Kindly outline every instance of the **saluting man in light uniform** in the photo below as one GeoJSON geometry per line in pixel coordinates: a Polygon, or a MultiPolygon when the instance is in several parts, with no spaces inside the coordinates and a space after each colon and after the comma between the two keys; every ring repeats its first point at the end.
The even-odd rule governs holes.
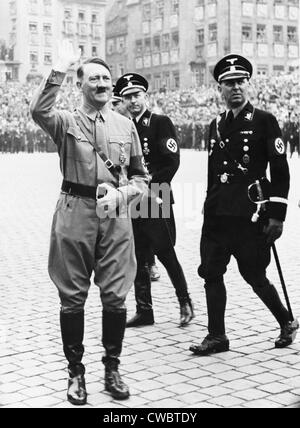
{"type": "Polygon", "coordinates": [[[276,348],[282,348],[291,344],[299,323],[290,321],[288,310],[284,307],[276,290],[266,276],[266,270],[270,262],[270,246],[281,236],[287,208],[290,177],[285,148],[276,118],[270,113],[257,109],[250,103],[248,98],[249,84],[253,69],[251,63],[240,55],[230,54],[219,61],[215,67],[214,74],[220,92],[226,104],[227,110],[211,123],[209,134],[209,150],[207,195],[204,207],[204,221],[200,246],[201,264],[198,270],[199,274],[205,281],[208,317],[208,335],[201,344],[190,348],[194,354],[203,355],[229,350],[229,341],[226,335],[225,324],[226,291],[223,278],[232,255],[236,258],[241,275],[271,312],[279,324],[281,331],[275,343],[276,348]],[[268,165],[271,173],[270,193],[266,211],[259,219],[255,216],[256,206],[248,197],[248,186],[259,180],[266,181],[268,165]]]}
{"type": "Polygon", "coordinates": [[[132,121],[112,111],[108,106],[112,90],[111,72],[107,64],[101,58],[92,58],[84,62],[78,69],[77,74],[78,78],[77,85],[82,94],[83,102],[75,112],[54,109],[55,101],[68,69],[79,60],[80,56],[66,40],[60,45],[58,62],[47,79],[43,81],[31,104],[31,112],[34,120],[43,129],[48,132],[57,146],[63,180],[61,192],[54,215],[51,236],[49,260],[49,274],[58,290],[61,303],[60,320],[64,353],[68,361],[69,379],[67,396],[69,401],[76,405],[86,404],[87,397],[84,374],[86,369],[83,364],[84,308],[90,285],[90,278],[94,270],[94,283],[99,287],[103,309],[102,316],[102,342],[106,353],[102,360],[105,366],[105,388],[116,399],[125,399],[129,397],[129,389],[120,376],[118,368],[126,322],[125,299],[133,283],[136,273],[136,264],[131,219],[126,215],[127,205],[147,191],[148,176],[142,162],[142,155],[138,134],[132,121]]]}

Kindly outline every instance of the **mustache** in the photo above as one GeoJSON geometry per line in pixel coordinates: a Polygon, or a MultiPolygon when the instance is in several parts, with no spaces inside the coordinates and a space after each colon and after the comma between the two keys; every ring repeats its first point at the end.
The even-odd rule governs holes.
{"type": "Polygon", "coordinates": [[[99,87],[101,88],[98,88],[96,92],[97,94],[104,93],[108,90],[104,87],[99,87]]]}

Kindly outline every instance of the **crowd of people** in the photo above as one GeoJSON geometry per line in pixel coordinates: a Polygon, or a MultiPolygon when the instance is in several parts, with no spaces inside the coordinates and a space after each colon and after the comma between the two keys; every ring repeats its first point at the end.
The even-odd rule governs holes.
{"type": "MultiPolygon", "coordinates": [[[[180,143],[182,148],[193,148],[199,150],[206,150],[207,133],[210,121],[224,109],[223,102],[215,86],[203,86],[184,90],[160,91],[149,95],[150,107],[154,112],[169,115],[176,127],[180,143]]],[[[38,128],[33,122],[29,114],[29,104],[37,85],[37,82],[22,84],[14,82],[8,82],[0,85],[0,153],[37,152],[51,152],[56,150],[55,146],[50,137],[38,128]]],[[[251,100],[255,106],[273,113],[279,121],[289,153],[300,152],[299,143],[300,91],[298,72],[289,75],[275,76],[269,79],[261,78],[252,81],[252,89],[251,100]]],[[[57,108],[73,110],[78,103],[80,94],[72,84],[65,84],[57,100],[57,108]]]]}

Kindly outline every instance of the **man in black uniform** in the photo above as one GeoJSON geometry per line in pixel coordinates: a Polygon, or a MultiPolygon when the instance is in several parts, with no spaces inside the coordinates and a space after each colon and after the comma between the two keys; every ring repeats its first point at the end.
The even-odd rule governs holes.
{"type": "Polygon", "coordinates": [[[194,318],[193,306],[188,291],[185,277],[174,248],[176,239],[176,228],[172,205],[174,201],[170,183],[178,168],[180,160],[178,143],[174,126],[168,117],[151,113],[147,108],[147,98],[148,82],[144,77],[133,73],[127,73],[118,80],[115,89],[121,96],[136,125],[143,151],[145,162],[151,176],[150,195],[146,204],[151,208],[156,205],[159,212],[158,219],[150,215],[146,218],[141,217],[133,219],[133,227],[135,240],[137,264],[137,275],[135,281],[135,294],[137,306],[137,314],[127,322],[127,327],[133,327],[143,325],[150,325],[154,323],[151,293],[151,280],[149,266],[153,251],[166,269],[173,285],[180,305],[180,325],[185,326],[194,318]],[[164,185],[166,192],[156,191],[160,185],[164,185]]]}
{"type": "Polygon", "coordinates": [[[252,75],[252,65],[248,60],[238,55],[231,54],[219,61],[214,70],[214,76],[219,85],[219,89],[228,109],[210,124],[209,138],[208,184],[206,200],[204,206],[204,221],[200,246],[201,264],[198,270],[199,276],[204,278],[208,313],[208,335],[199,346],[191,346],[190,350],[197,355],[206,355],[217,352],[228,351],[229,341],[225,333],[225,324],[224,319],[226,303],[226,291],[223,278],[232,255],[236,258],[241,275],[271,312],[279,323],[281,332],[274,345],[279,349],[291,344],[298,326],[297,320],[290,321],[288,311],[283,305],[275,288],[266,277],[266,269],[270,262],[270,247],[281,236],[286,215],[290,179],[285,147],[281,137],[281,132],[275,117],[267,112],[256,109],[248,100],[249,79],[252,75]],[[260,216],[258,222],[254,215],[256,207],[248,197],[248,186],[260,179],[265,180],[268,164],[271,177],[269,200],[264,216],[260,216]]]}

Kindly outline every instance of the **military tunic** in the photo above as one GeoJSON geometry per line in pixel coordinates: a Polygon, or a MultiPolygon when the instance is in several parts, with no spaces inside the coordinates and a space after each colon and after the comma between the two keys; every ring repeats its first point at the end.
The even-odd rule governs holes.
{"type": "Polygon", "coordinates": [[[289,187],[289,171],[286,155],[286,149],[281,137],[281,132],[276,119],[273,115],[255,108],[249,102],[234,120],[228,123],[226,112],[211,123],[209,137],[208,183],[207,194],[204,206],[204,221],[201,242],[201,264],[198,271],[200,275],[208,281],[223,277],[232,254],[237,259],[240,272],[246,281],[254,287],[265,282],[266,269],[270,262],[270,247],[266,242],[266,238],[263,232],[263,228],[268,218],[284,221],[286,216],[289,187]],[[266,212],[257,224],[250,221],[257,207],[248,197],[248,186],[257,180],[267,176],[267,167],[270,167],[270,194],[266,212]]]}
{"type": "MultiPolygon", "coordinates": [[[[95,272],[94,283],[100,287],[103,306],[105,310],[114,310],[124,307],[126,296],[133,282],[136,272],[136,263],[134,253],[134,243],[130,217],[99,219],[96,214],[96,198],[80,197],[62,191],[54,215],[51,236],[49,259],[49,273],[59,292],[64,312],[79,311],[83,309],[88,292],[91,274],[95,272]]],[[[95,121],[97,112],[80,109],[73,113],[63,110],[58,111],[54,107],[55,100],[65,76],[64,73],[52,71],[49,77],[41,85],[31,104],[31,110],[34,121],[49,134],[57,146],[60,159],[60,168],[65,181],[86,186],[94,187],[102,183],[107,183],[117,188],[129,202],[147,190],[147,175],[142,163],[142,155],[138,135],[132,122],[105,107],[101,111],[103,136],[101,144],[103,150],[114,164],[120,167],[120,182],[109,172],[87,137],[95,138],[95,121]],[[124,155],[124,147],[126,152],[126,161],[120,154],[124,155]],[[77,123],[80,115],[82,127],[77,123]]]]}
{"type": "MultiPolygon", "coordinates": [[[[151,177],[150,186],[151,194],[149,206],[149,218],[141,218],[133,219],[133,226],[136,248],[136,254],[138,265],[136,282],[136,288],[141,287],[141,283],[146,281],[142,273],[144,265],[151,259],[152,251],[156,254],[168,273],[179,299],[187,297],[187,286],[183,271],[179,262],[174,248],[176,240],[176,228],[172,205],[174,201],[171,185],[171,181],[179,167],[180,161],[180,153],[175,128],[171,120],[166,116],[154,114],[147,110],[142,116],[136,124],[146,165],[151,177]],[[162,203],[159,207],[159,214],[158,218],[154,218],[152,209],[155,202],[155,197],[162,198],[162,203]],[[162,191],[157,190],[157,185],[167,185],[167,190],[164,186],[162,191]]],[[[139,293],[136,289],[136,297],[139,305],[138,297],[139,293]]]]}

